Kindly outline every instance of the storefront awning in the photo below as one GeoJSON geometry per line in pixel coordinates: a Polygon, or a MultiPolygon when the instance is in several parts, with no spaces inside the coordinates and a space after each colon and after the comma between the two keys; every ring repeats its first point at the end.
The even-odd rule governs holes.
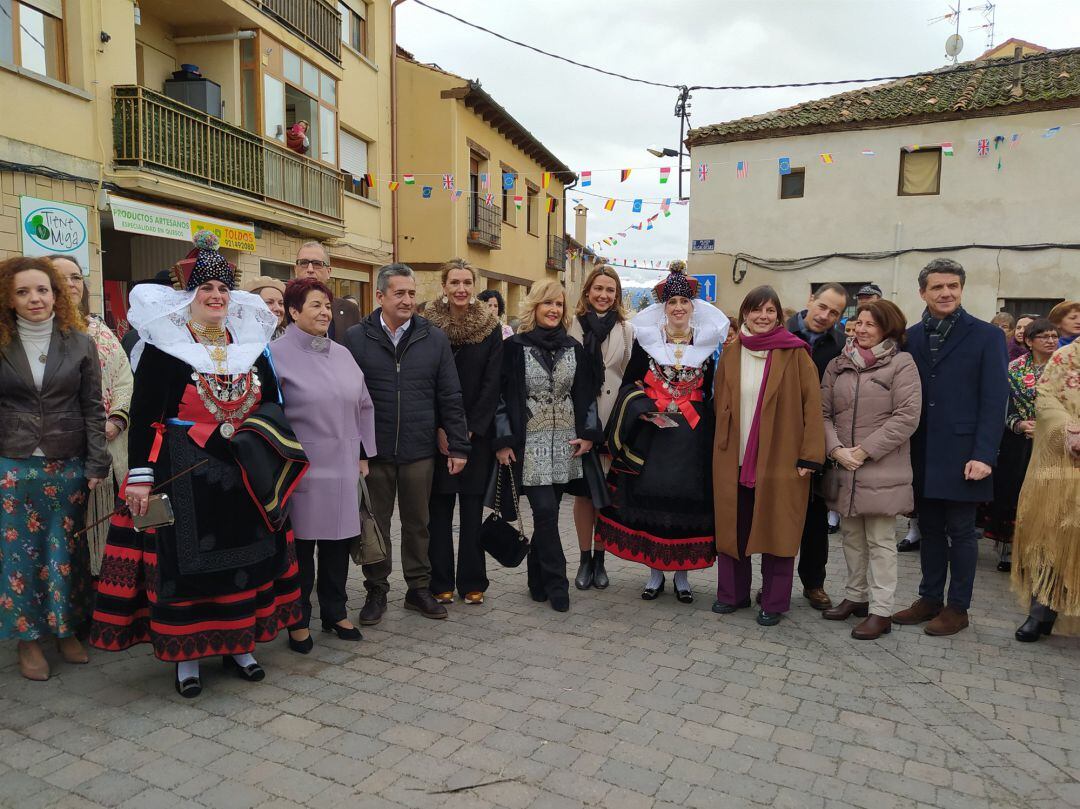
{"type": "Polygon", "coordinates": [[[109,194],[109,203],[114,230],[187,242],[191,242],[195,233],[201,230],[213,231],[219,238],[221,248],[255,252],[256,242],[253,223],[244,223],[221,219],[166,206],[162,206],[109,194]]]}

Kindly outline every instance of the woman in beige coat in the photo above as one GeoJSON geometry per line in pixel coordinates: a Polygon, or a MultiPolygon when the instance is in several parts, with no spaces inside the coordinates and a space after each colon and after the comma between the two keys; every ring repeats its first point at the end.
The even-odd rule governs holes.
{"type": "Polygon", "coordinates": [[[806,343],[783,328],[781,303],[774,289],[765,285],[749,292],[739,309],[739,337],[722,351],[715,378],[714,401],[716,419],[713,461],[713,483],[718,576],[717,598],[712,610],[723,615],[750,606],[751,555],[761,553],[763,586],[758,623],[763,626],[775,626],[789,608],[795,557],[799,551],[809,495],[810,472],[821,469],[825,458],[819,380],[806,343]]]}
{"type": "Polygon", "coordinates": [[[827,456],[837,465],[826,473],[826,497],[829,508],[842,514],[841,536],[848,573],[845,597],[837,606],[822,613],[826,620],[844,621],[853,615],[866,618],[850,632],[854,639],[873,640],[891,631],[894,593],[897,581],[896,516],[914,510],[910,456],[910,439],[919,424],[922,403],[921,384],[917,368],[910,354],[900,352],[905,336],[906,321],[900,309],[890,301],[880,300],[860,305],[853,333],[842,352],[826,369],[821,385],[827,456]]]}
{"type": "MultiPolygon", "coordinates": [[[[617,398],[633,344],[633,330],[627,321],[622,296],[621,280],[613,268],[601,263],[586,278],[568,334],[583,345],[590,362],[600,424],[605,427],[617,398]]],[[[580,565],[575,580],[576,589],[606,588],[610,582],[604,566],[604,548],[602,544],[593,550],[596,519],[596,510],[586,476],[567,484],[567,493],[574,495],[574,517],[581,555],[580,565]]],[[[610,455],[604,454],[601,458],[605,474],[610,466],[610,455]]]]}

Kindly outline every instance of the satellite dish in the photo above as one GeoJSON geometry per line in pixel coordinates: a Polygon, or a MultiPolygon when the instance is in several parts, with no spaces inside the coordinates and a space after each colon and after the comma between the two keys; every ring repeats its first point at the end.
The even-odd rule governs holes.
{"type": "Polygon", "coordinates": [[[962,50],[964,45],[964,41],[961,35],[957,34],[953,34],[948,37],[945,44],[945,51],[947,55],[955,60],[958,55],[962,50]]]}

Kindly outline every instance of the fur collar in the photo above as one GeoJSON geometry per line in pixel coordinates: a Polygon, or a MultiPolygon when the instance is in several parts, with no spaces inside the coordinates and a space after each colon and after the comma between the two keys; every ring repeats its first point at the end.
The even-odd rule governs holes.
{"type": "Polygon", "coordinates": [[[422,314],[432,324],[445,332],[453,346],[482,343],[499,324],[484,303],[477,301],[471,304],[462,320],[457,321],[452,318],[450,312],[450,305],[439,300],[426,303],[422,314]]]}

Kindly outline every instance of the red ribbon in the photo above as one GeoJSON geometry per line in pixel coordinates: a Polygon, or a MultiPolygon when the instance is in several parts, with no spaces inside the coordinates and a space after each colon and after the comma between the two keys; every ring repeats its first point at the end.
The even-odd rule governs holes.
{"type": "Polygon", "coordinates": [[[166,427],[162,422],[154,422],[152,425],[156,433],[152,444],[148,459],[149,464],[157,461],[161,448],[166,427]]]}
{"type": "Polygon", "coordinates": [[[665,389],[665,383],[650,370],[645,377],[645,392],[655,403],[658,410],[665,411],[673,401],[693,430],[701,419],[692,403],[703,401],[704,397],[700,386],[697,381],[682,385],[667,383],[671,390],[665,389]]]}

